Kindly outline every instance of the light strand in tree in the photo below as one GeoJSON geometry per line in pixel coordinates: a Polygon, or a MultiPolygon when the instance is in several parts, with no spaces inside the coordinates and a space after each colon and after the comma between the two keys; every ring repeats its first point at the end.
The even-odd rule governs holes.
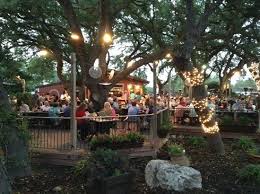
{"type": "Polygon", "coordinates": [[[249,70],[252,76],[256,83],[257,89],[260,90],[260,70],[259,66],[260,64],[256,63],[253,63],[249,68],[249,70]]]}
{"type": "Polygon", "coordinates": [[[216,121],[213,126],[209,126],[213,124],[210,123],[210,120],[211,122],[214,116],[214,111],[210,109],[211,110],[207,111],[209,108],[208,109],[208,104],[207,99],[203,99],[201,100],[193,100],[192,102],[194,106],[201,114],[201,116],[199,116],[199,121],[201,122],[203,131],[207,133],[209,133],[213,134],[219,132],[219,129],[218,124],[216,121]]]}
{"type": "Polygon", "coordinates": [[[183,75],[188,83],[188,85],[193,86],[195,86],[202,85],[204,81],[204,77],[202,73],[203,72],[200,72],[197,68],[193,68],[191,72],[190,71],[184,72],[183,71],[183,75]]]}

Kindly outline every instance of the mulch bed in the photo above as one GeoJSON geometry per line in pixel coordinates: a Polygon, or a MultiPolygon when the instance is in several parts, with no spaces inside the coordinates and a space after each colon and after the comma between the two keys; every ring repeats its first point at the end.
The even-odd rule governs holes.
{"type": "MultiPolygon", "coordinates": [[[[187,156],[190,158],[192,167],[200,171],[202,175],[203,184],[203,189],[183,192],[173,192],[176,193],[194,194],[217,193],[255,194],[260,193],[260,185],[256,185],[239,181],[237,173],[241,168],[250,163],[249,159],[246,154],[241,151],[232,149],[232,144],[237,140],[225,140],[224,142],[226,151],[225,155],[218,155],[210,153],[205,146],[200,148],[190,145],[185,137],[172,140],[178,143],[182,143],[185,147],[187,156]]],[[[34,172],[33,176],[24,178],[16,179],[14,182],[13,187],[15,191],[21,194],[54,193],[53,188],[59,185],[62,189],[61,193],[87,193],[86,190],[85,180],[79,180],[72,176],[72,169],[63,167],[49,166],[34,166],[33,167],[34,172]]],[[[131,167],[134,171],[136,175],[133,193],[138,194],[170,194],[171,192],[158,189],[154,190],[150,190],[146,185],[144,177],[144,168],[151,158],[139,158],[137,159],[132,159],[130,162],[131,167]]]]}

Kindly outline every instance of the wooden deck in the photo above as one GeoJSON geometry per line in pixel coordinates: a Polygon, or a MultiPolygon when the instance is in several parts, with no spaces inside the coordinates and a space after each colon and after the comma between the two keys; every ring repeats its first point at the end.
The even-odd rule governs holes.
{"type": "MultiPolygon", "coordinates": [[[[32,149],[32,162],[37,163],[68,166],[73,166],[78,162],[83,159],[90,153],[88,150],[84,149],[75,150],[67,151],[63,151],[52,149],[32,149]]],[[[116,150],[121,154],[126,156],[129,158],[148,157],[152,157],[153,159],[156,155],[156,149],[152,148],[151,146],[145,145],[143,147],[137,148],[126,149],[116,150]]]]}

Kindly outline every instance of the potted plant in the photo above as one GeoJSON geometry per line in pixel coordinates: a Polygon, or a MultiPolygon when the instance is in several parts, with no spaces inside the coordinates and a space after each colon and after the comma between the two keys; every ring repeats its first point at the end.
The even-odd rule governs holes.
{"type": "Polygon", "coordinates": [[[170,156],[168,152],[168,148],[169,144],[168,146],[169,143],[167,142],[161,146],[157,152],[157,158],[163,160],[170,160],[170,156]]]}
{"type": "Polygon", "coordinates": [[[158,137],[161,138],[166,138],[169,132],[172,128],[172,124],[168,121],[164,123],[158,128],[157,133],[158,137]]]}
{"type": "Polygon", "coordinates": [[[255,148],[249,150],[248,152],[249,158],[250,158],[252,162],[260,163],[260,148],[255,147],[255,148]]]}
{"type": "Polygon", "coordinates": [[[186,166],[189,166],[190,164],[189,160],[185,155],[185,150],[182,145],[176,144],[172,144],[168,146],[168,152],[170,156],[171,160],[172,163],[175,164],[186,166]]]}
{"type": "Polygon", "coordinates": [[[86,181],[88,186],[87,189],[89,193],[96,194],[125,194],[130,193],[132,185],[133,175],[129,170],[127,160],[117,153],[117,152],[110,149],[98,149],[89,156],[89,157],[84,160],[80,161],[76,166],[74,172],[77,178],[86,181]]]}

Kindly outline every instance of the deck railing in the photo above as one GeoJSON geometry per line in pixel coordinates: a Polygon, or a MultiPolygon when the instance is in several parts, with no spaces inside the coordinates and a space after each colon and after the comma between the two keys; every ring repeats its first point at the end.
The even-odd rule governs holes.
{"type": "MultiPolygon", "coordinates": [[[[90,140],[93,135],[100,134],[105,134],[115,135],[131,131],[135,131],[145,136],[147,142],[151,142],[154,137],[153,130],[157,130],[163,123],[169,115],[168,109],[165,109],[158,111],[156,115],[157,119],[157,127],[154,127],[153,124],[154,114],[150,114],[134,115],[128,116],[126,115],[122,116],[118,115],[113,117],[103,116],[92,116],[81,118],[77,118],[77,144],[76,149],[87,148],[90,140]]],[[[75,149],[72,145],[73,134],[70,127],[70,117],[52,117],[30,116],[26,116],[22,117],[28,121],[28,129],[31,135],[30,144],[31,148],[49,149],[64,150],[68,150],[75,149]]]]}

